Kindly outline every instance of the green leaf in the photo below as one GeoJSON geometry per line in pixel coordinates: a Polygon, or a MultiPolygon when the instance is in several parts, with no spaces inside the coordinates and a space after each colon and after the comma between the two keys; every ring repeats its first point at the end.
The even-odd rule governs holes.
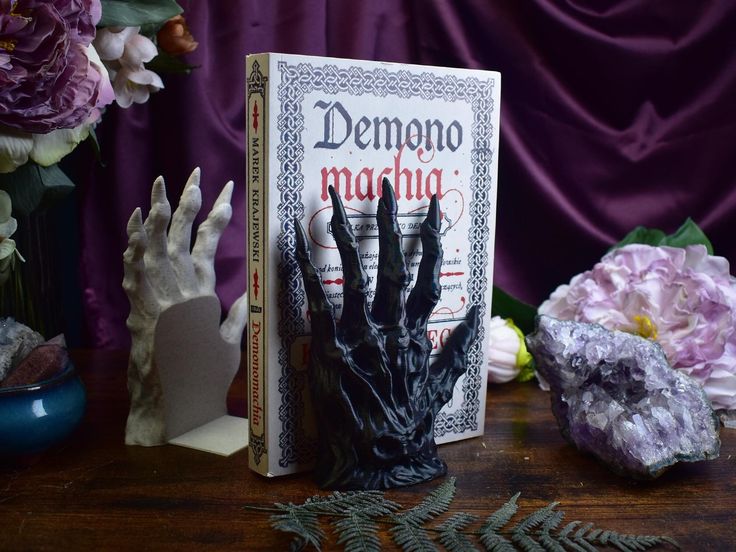
{"type": "Polygon", "coordinates": [[[436,488],[416,506],[404,512],[393,515],[391,519],[397,525],[390,530],[394,541],[406,552],[425,552],[438,550],[432,542],[427,531],[421,527],[422,524],[447,511],[454,497],[456,489],[455,477],[449,479],[436,488]]]}
{"type": "Polygon", "coordinates": [[[521,493],[517,493],[499,509],[489,516],[483,525],[480,530],[480,539],[485,548],[492,552],[513,552],[515,549],[511,542],[503,536],[498,533],[510,520],[514,516],[518,509],[516,502],[521,493]]]}
{"type": "Polygon", "coordinates": [[[19,216],[26,216],[38,209],[44,209],[66,196],[74,190],[74,184],[61,170],[56,164],[48,167],[43,167],[32,162],[28,162],[11,173],[0,174],[0,188],[6,191],[11,197],[13,208],[13,213],[19,216]]]}
{"type": "Polygon", "coordinates": [[[124,27],[139,26],[162,22],[182,13],[182,9],[175,0],[101,0],[102,8],[102,17],[98,25],[99,27],[120,26],[124,27]]]}
{"type": "Polygon", "coordinates": [[[397,521],[415,524],[420,524],[426,522],[447,511],[454,497],[456,489],[455,478],[451,477],[436,488],[428,495],[416,506],[406,511],[394,516],[397,521]]]}
{"type": "Polygon", "coordinates": [[[521,493],[517,493],[508,500],[504,505],[489,516],[481,529],[482,533],[488,530],[497,531],[504,527],[518,510],[517,500],[521,493]]]}
{"type": "Polygon", "coordinates": [[[141,26],[139,33],[140,34],[155,41],[155,38],[158,32],[164,25],[166,21],[159,21],[146,24],[141,26]]]}
{"type": "Polygon", "coordinates": [[[556,501],[546,506],[539,509],[526,517],[515,526],[512,531],[512,541],[520,547],[526,552],[544,552],[544,548],[528,535],[529,531],[547,522],[554,514],[554,509],[558,504],[556,501]]]}
{"type": "Polygon", "coordinates": [[[517,511],[518,493],[499,509],[488,517],[480,530],[475,531],[470,528],[477,517],[464,512],[457,513],[435,527],[425,527],[428,522],[448,509],[456,491],[454,478],[439,486],[417,506],[399,514],[392,513],[401,506],[386,499],[381,491],[334,492],[330,495],[310,497],[302,505],[274,503],[274,508],[245,507],[251,510],[276,512],[271,518],[272,527],[295,535],[290,550],[301,550],[310,545],[319,550],[324,537],[318,522],[319,516],[327,516],[338,536],[338,544],[342,544],[348,552],[372,552],[382,549],[377,527],[378,522],[391,525],[390,533],[395,543],[406,552],[432,552],[438,550],[430,534],[438,535],[439,542],[450,552],[470,552],[476,550],[471,539],[478,536],[486,550],[493,552],[513,552],[518,549],[537,552],[598,552],[596,545],[628,552],[666,545],[680,548],[674,540],[666,536],[630,535],[594,528],[593,524],[574,521],[557,530],[565,515],[556,508],[558,503],[554,502],[525,517],[510,530],[505,528],[517,511]],[[503,536],[511,534],[511,541],[503,536]]]}
{"type": "Polygon", "coordinates": [[[359,512],[373,517],[382,515],[386,515],[399,509],[400,505],[395,502],[386,499],[383,492],[374,490],[343,493],[336,491],[326,497],[314,496],[298,507],[308,510],[321,515],[338,515],[350,511],[359,512]]]}
{"type": "Polygon", "coordinates": [[[704,245],[710,255],[714,255],[712,244],[705,234],[692,219],[688,217],[684,223],[673,234],[667,235],[661,230],[657,229],[649,229],[642,226],[637,227],[628,234],[619,242],[610,249],[616,249],[631,244],[644,244],[654,246],[667,246],[684,248],[690,245],[704,245]]]}
{"type": "Polygon", "coordinates": [[[534,331],[535,319],[537,312],[536,307],[523,302],[517,299],[497,286],[493,286],[492,295],[492,315],[501,317],[506,319],[510,318],[525,335],[534,331]]]}
{"type": "Polygon", "coordinates": [[[198,68],[199,66],[190,65],[178,57],[173,56],[164,52],[161,52],[149,62],[145,64],[146,68],[157,73],[189,74],[194,69],[198,68]]]}
{"type": "Polygon", "coordinates": [[[675,247],[684,247],[691,245],[701,244],[705,246],[709,254],[713,255],[714,253],[712,244],[705,234],[693,220],[688,217],[681,227],[674,233],[666,237],[664,245],[675,247]]]}
{"type": "Polygon", "coordinates": [[[404,521],[395,521],[396,525],[390,529],[393,540],[405,552],[433,552],[437,550],[431,539],[427,530],[416,524],[404,521]]]}
{"type": "Polygon", "coordinates": [[[630,244],[641,244],[657,246],[661,245],[666,236],[663,231],[656,229],[649,229],[639,225],[630,232],[619,242],[613,246],[613,249],[623,247],[630,244]]]}
{"type": "MultiPolygon", "coordinates": [[[[589,552],[589,548],[587,549],[577,544],[571,540],[568,536],[577,526],[582,523],[579,521],[574,521],[569,523],[557,534],[556,539],[564,545],[568,550],[572,550],[574,552],[589,552]]],[[[586,545],[589,547],[591,545],[586,545]]]]}
{"type": "Polygon", "coordinates": [[[319,526],[318,514],[293,505],[281,506],[285,511],[282,513],[271,515],[271,524],[274,529],[288,533],[292,533],[296,535],[296,540],[292,542],[292,549],[299,549],[303,548],[304,544],[312,544],[318,551],[324,537],[324,533],[319,526]]]}
{"type": "Polygon", "coordinates": [[[439,540],[448,552],[477,552],[478,549],[472,544],[469,538],[463,531],[478,518],[474,515],[463,512],[460,512],[452,516],[446,521],[435,528],[440,532],[439,540]]]}
{"type": "Polygon", "coordinates": [[[101,149],[100,144],[98,138],[94,129],[90,127],[88,136],[87,140],[91,143],[94,154],[97,161],[102,167],[106,167],[106,164],[102,161],[101,149]]]}
{"type": "Polygon", "coordinates": [[[334,523],[334,527],[339,537],[338,544],[345,544],[345,552],[380,552],[381,546],[376,523],[363,513],[356,511],[352,511],[334,523]]]}
{"type": "Polygon", "coordinates": [[[575,535],[575,541],[580,544],[582,540],[591,546],[596,544],[616,548],[624,552],[631,550],[646,550],[664,544],[668,544],[679,549],[679,544],[673,539],[663,536],[639,535],[633,535],[621,534],[614,531],[602,531],[598,529],[589,532],[587,535],[575,535]]]}
{"type": "Polygon", "coordinates": [[[533,359],[522,367],[519,373],[516,377],[515,380],[519,382],[524,383],[529,381],[535,377],[535,372],[536,368],[534,359],[533,359]]]}
{"type": "Polygon", "coordinates": [[[566,552],[564,547],[560,544],[558,540],[550,534],[552,530],[556,529],[564,518],[564,513],[560,511],[554,511],[550,517],[543,523],[538,533],[540,543],[544,549],[550,552],[566,552]]]}

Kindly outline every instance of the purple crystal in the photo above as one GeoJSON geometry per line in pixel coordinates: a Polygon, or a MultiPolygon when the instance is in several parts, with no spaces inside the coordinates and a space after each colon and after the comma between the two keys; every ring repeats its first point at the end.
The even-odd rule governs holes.
{"type": "Polygon", "coordinates": [[[527,344],[536,361],[537,371],[550,383],[552,408],[563,436],[581,450],[593,454],[615,471],[637,478],[655,478],[669,466],[681,461],[693,462],[717,457],[720,449],[719,425],[710,403],[701,387],[686,375],[670,367],[660,346],[649,340],[624,332],[607,330],[599,325],[559,320],[542,315],[537,321],[537,330],[526,338],[527,344]]]}

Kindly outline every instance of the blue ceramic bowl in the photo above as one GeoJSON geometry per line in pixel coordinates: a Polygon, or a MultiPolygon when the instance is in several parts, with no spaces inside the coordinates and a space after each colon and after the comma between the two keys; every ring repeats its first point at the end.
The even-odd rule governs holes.
{"type": "Polygon", "coordinates": [[[0,388],[0,457],[11,457],[39,453],[65,438],[79,423],[83,415],[86,403],[85,388],[70,361],[63,370],[55,376],[42,382],[16,387],[0,388]]]}

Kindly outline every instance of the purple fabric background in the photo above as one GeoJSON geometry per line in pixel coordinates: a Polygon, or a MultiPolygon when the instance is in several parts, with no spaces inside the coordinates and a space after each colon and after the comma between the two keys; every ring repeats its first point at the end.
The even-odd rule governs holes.
{"type": "Polygon", "coordinates": [[[538,304],[559,284],[592,265],[612,243],[638,224],[672,231],[691,215],[713,240],[716,251],[736,263],[736,31],[736,3],[717,1],[685,2],[631,0],[598,2],[562,1],[293,0],[181,2],[192,31],[201,45],[187,60],[200,67],[192,75],[165,77],[166,88],[147,104],[124,110],[112,108],[98,129],[106,167],[90,163],[80,182],[81,283],[88,345],[100,347],[126,346],[128,304],[121,288],[126,219],[137,205],[147,208],[150,185],[158,174],[166,176],[171,200],[176,200],[192,167],[202,167],[204,204],[208,208],[227,179],[235,180],[234,218],[223,239],[217,257],[218,291],[226,308],[245,289],[245,249],[244,58],[249,52],[272,51],[500,70],[503,76],[495,283],[526,300],[538,304]]]}

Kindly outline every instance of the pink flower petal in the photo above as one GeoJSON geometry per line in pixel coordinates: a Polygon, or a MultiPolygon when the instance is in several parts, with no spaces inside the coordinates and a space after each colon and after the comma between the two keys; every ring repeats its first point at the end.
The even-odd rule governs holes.
{"type": "Polygon", "coordinates": [[[636,331],[644,318],[654,331],[652,335],[660,344],[672,366],[687,373],[703,385],[715,408],[736,408],[736,279],[729,274],[729,265],[726,259],[708,255],[703,245],[684,248],[661,247],[634,244],[609,252],[590,270],[574,277],[568,285],[561,286],[539,307],[539,313],[564,319],[601,324],[610,329],[636,331]]]}

